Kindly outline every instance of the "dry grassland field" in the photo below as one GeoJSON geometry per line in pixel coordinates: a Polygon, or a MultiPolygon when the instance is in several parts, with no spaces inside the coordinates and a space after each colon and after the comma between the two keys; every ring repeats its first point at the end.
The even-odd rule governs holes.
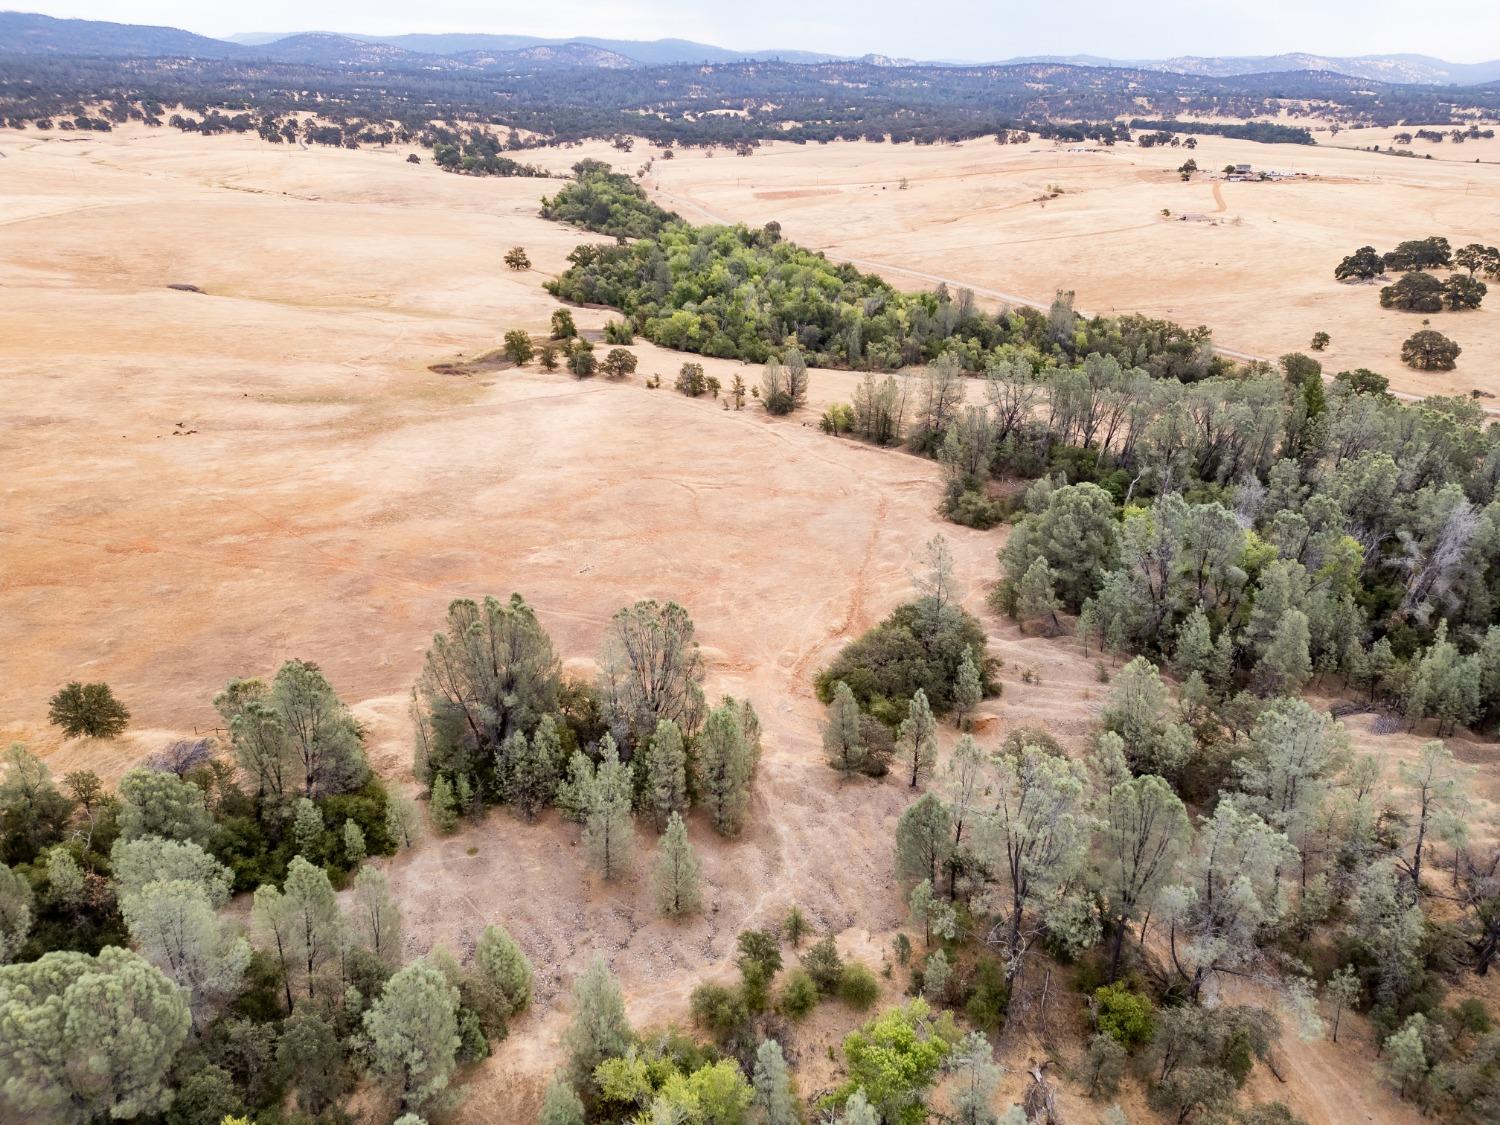
{"type": "MultiPolygon", "coordinates": [[[[444,376],[429,366],[486,351],[512,326],[543,334],[554,303],[540,287],[585,235],[538,218],[538,201],[557,181],[463,178],[404,163],[405,151],[314,151],[128,127],[90,138],[0,132],[0,427],[6,449],[0,508],[0,737],[28,743],[59,773],[88,766],[110,780],[170,738],[215,726],[211,697],[232,676],[270,673],[287,657],[315,660],[368,727],[370,756],[383,777],[412,787],[406,697],[451,598],[524,592],[572,670],[588,671],[611,612],[639,598],[678,599],[692,612],[706,656],[709,694],[749,697],[766,727],[751,830],[727,844],[695,824],[711,908],[683,929],[655,917],[645,873],[606,889],[589,872],[572,827],[550,816],[530,827],[504,813],[390,860],[412,956],[440,941],[464,957],[483,923],[503,922],[538,966],[538,1003],[470,1079],[457,1121],[529,1121],[558,1054],[570,982],[597,950],[621,977],[636,1025],[682,1020],[693,985],[731,972],[736,933],[781,917],[794,901],[877,967],[905,913],[890,858],[892,827],[910,794],[894,779],[836,784],[821,755],[812,677],[839,647],[907,598],[926,540],[941,530],[952,543],[965,602],[988,626],[1005,693],[981,715],[982,738],[1032,723],[1079,747],[1103,702],[1094,661],[1070,641],[1023,637],[984,606],[1004,532],[974,532],[942,521],[935,463],[824,436],[811,421],[824,403],[849,398],[853,374],[814,371],[811,409],[783,421],[670,392],[681,357],[640,343],[640,375],[620,385],[527,369],[444,376]],[[46,723],[46,698],[73,677],[107,680],[133,710],[132,732],[120,742],[62,741],[46,723]],[[532,272],[505,271],[500,255],[517,243],[530,251],[532,272]]],[[[1269,356],[1302,346],[1317,328],[1334,334],[1326,364],[1382,369],[1406,391],[1500,389],[1500,306],[1443,317],[1466,352],[1452,375],[1414,376],[1392,359],[1409,321],[1378,309],[1374,289],[1336,286],[1331,266],[1355,246],[1435,233],[1494,242],[1500,214],[1500,167],[1206,140],[1195,153],[1204,168],[1239,159],[1317,176],[1285,184],[1181,184],[1170,169],[1187,154],[964,145],[923,149],[848,144],[657,161],[648,186],[690,219],[780,220],[788,236],[915,286],[935,278],[1045,301],[1057,287],[1076,288],[1083,309],[1138,310],[1213,326],[1222,345],[1269,356]],[[1200,212],[1216,222],[1160,221],[1160,208],[1200,212]],[[1031,201],[1052,182],[1066,192],[1045,205],[1031,201]]],[[[1358,1018],[1351,1041],[1302,1045],[1289,1032],[1279,1055],[1286,1086],[1259,1074],[1255,1096],[1281,1099],[1312,1123],[1415,1121],[1416,1109],[1339,1062],[1357,1050],[1363,1071],[1375,1067],[1371,1040],[1358,1018]]],[[[861,1017],[831,1004],[793,1034],[803,1094],[833,1084],[827,1050],[861,1017]]],[[[1349,720],[1356,743],[1393,761],[1416,752],[1415,735],[1374,735],[1367,715],[1349,720]]],[[[1500,802],[1500,774],[1490,749],[1455,738],[1454,753],[1477,766],[1476,795],[1500,802]]],[[[1016,1097],[1035,1046],[1024,1027],[1007,1034],[1005,1097],[1016,1097]]],[[[1062,1108],[1077,1121],[1097,1112],[1065,1083],[1062,1108]]],[[[561,168],[602,146],[542,154],[561,168]]],[[[605,310],[579,310],[581,328],[600,330],[605,310]]],[[[739,363],[706,362],[727,383],[739,363]]]]}

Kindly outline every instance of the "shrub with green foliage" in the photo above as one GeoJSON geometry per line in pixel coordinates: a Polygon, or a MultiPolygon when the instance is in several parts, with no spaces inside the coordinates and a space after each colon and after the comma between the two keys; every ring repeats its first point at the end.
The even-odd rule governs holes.
{"type": "Polygon", "coordinates": [[[1154,1006],[1148,996],[1132,991],[1123,981],[1099,987],[1095,992],[1095,1019],[1099,1030],[1111,1036],[1122,1045],[1128,1048],[1138,1047],[1150,1041],[1154,1030],[1154,1006]]]}

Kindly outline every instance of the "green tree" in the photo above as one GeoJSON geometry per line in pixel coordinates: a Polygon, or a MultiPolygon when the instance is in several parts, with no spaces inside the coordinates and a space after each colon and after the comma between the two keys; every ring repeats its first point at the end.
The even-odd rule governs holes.
{"type": "Polygon", "coordinates": [[[598,684],[601,704],[615,736],[632,753],[654,734],[660,719],[671,719],[687,739],[696,734],[703,717],[703,664],[691,617],[683,607],[673,602],[664,603],[641,601],[618,611],[611,620],[604,643],[598,684]]]}
{"type": "Polygon", "coordinates": [[[1383,1046],[1386,1057],[1386,1068],[1402,1096],[1406,1095],[1425,1081],[1429,1068],[1423,1032],[1428,1021],[1424,1015],[1417,1013],[1411,1016],[1400,1029],[1386,1039],[1383,1046]]]}
{"type": "Polygon", "coordinates": [[[1380,254],[1371,246],[1365,246],[1343,259],[1335,268],[1334,275],[1336,279],[1341,281],[1356,280],[1369,280],[1384,273],[1386,266],[1380,254]]]}
{"type": "Polygon", "coordinates": [[[67,737],[116,738],[126,730],[130,716],[128,709],[116,698],[108,685],[102,682],[84,684],[73,680],[52,696],[49,702],[49,721],[60,728],[67,737]]]}
{"type": "Polygon", "coordinates": [[[73,806],[52,782],[46,764],[19,744],[11,744],[4,757],[5,772],[0,777],[0,838],[3,842],[4,860],[14,863],[30,862],[45,848],[61,841],[67,829],[73,806]]]}
{"type": "Polygon", "coordinates": [[[758,732],[747,740],[745,718],[754,716],[748,705],[726,700],[721,706],[711,711],[695,747],[696,755],[694,766],[698,800],[707,810],[712,826],[721,836],[735,836],[742,830],[749,805],[751,781],[758,752],[758,732]]]}
{"type": "Polygon", "coordinates": [[[775,1040],[768,1039],[761,1042],[756,1053],[756,1060],[752,1082],[754,1089],[754,1104],[760,1114],[764,1125],[800,1125],[801,1117],[792,1087],[791,1078],[781,1047],[775,1040]]]}
{"type": "Polygon", "coordinates": [[[897,741],[903,760],[903,773],[908,776],[909,788],[916,788],[919,782],[930,776],[935,766],[937,755],[937,721],[930,708],[925,692],[918,688],[911,700],[906,717],[900,724],[897,741]]]}
{"type": "Polygon", "coordinates": [[[668,718],[658,722],[655,732],[645,748],[643,806],[659,831],[663,831],[674,814],[685,813],[688,808],[687,779],[687,758],[681,733],[676,723],[668,718]]]}
{"type": "Polygon", "coordinates": [[[547,340],[542,346],[537,355],[539,364],[543,370],[550,372],[558,368],[557,345],[551,340],[547,340]]]}
{"type": "Polygon", "coordinates": [[[245,1110],[244,1102],[230,1074],[221,1066],[211,1064],[203,1067],[184,1080],[178,1088],[166,1117],[166,1125],[218,1125],[226,1119],[233,1120],[245,1110]]]}
{"type": "Polygon", "coordinates": [[[503,927],[489,924],[481,933],[475,948],[474,966],[465,990],[466,1001],[477,1013],[487,1033],[493,1036],[504,1035],[506,1020],[529,1007],[532,994],[533,968],[520,947],[503,927]]]}
{"type": "Polygon", "coordinates": [[[367,847],[364,833],[357,822],[351,819],[345,819],[342,834],[345,860],[351,868],[359,866],[367,856],[367,847]]]}
{"type": "Polygon", "coordinates": [[[1408,311],[1435,312],[1442,310],[1445,287],[1439,279],[1428,273],[1416,271],[1405,274],[1394,283],[1381,289],[1379,299],[1382,307],[1408,311]]]}
{"type": "Polygon", "coordinates": [[[303,1006],[282,1023],[276,1049],[276,1065],[279,1081],[296,1089],[298,1106],[305,1112],[316,1115],[324,1112],[344,1091],[347,1081],[344,1053],[334,1028],[322,1015],[309,1006],[303,1006]]]}
{"type": "Polygon", "coordinates": [[[972,648],[966,647],[959,663],[953,690],[953,699],[955,718],[961,726],[965,726],[984,696],[983,681],[975,662],[972,648]]]}
{"type": "Polygon", "coordinates": [[[399,963],[401,952],[401,921],[399,909],[391,893],[386,876],[374,867],[364,866],[353,880],[352,907],[349,918],[351,935],[360,947],[367,949],[383,963],[393,966],[399,963]]]}
{"type": "Polygon", "coordinates": [[[1462,349],[1453,341],[1433,330],[1424,329],[1415,333],[1404,342],[1401,349],[1401,357],[1404,363],[1417,370],[1430,371],[1453,371],[1462,349]]]}
{"type": "Polygon", "coordinates": [[[201,1026],[210,1013],[238,992],[250,957],[249,943],[219,920],[202,885],[184,880],[154,881],[122,898],[120,908],[133,942],[142,955],[187,992],[195,1025],[201,1026]]]}
{"type": "Polygon", "coordinates": [[[313,801],[305,797],[296,799],[291,834],[299,854],[315,862],[321,858],[321,840],[325,829],[325,825],[321,811],[313,801]]]}
{"type": "Polygon", "coordinates": [[[1050,632],[1056,632],[1060,627],[1057,615],[1062,606],[1055,592],[1055,578],[1046,560],[1039,555],[1022,576],[1016,590],[1016,616],[1023,629],[1030,622],[1045,621],[1050,632]]]}
{"type": "Polygon", "coordinates": [[[256,891],[256,905],[261,908],[265,930],[276,944],[278,957],[284,956],[290,976],[301,976],[309,997],[317,995],[317,980],[324,970],[334,965],[341,950],[343,927],[335,896],[326,871],[313,865],[300,855],[289,862],[284,888],[277,903],[269,893],[262,905],[262,891],[274,892],[274,887],[263,886],[256,891]],[[286,934],[284,946],[277,934],[286,934]]]}
{"type": "Polygon", "coordinates": [[[1051,493],[1044,510],[1027,518],[1013,530],[1000,557],[1006,580],[1015,588],[1038,557],[1045,559],[1055,578],[1057,594],[1068,609],[1077,613],[1086,599],[1096,593],[1117,556],[1119,532],[1112,497],[1103,489],[1089,482],[1059,488],[1051,493]]]}
{"type": "Polygon", "coordinates": [[[585,1125],[586,1118],[583,1103],[572,1087],[559,1079],[554,1079],[548,1086],[537,1125],[585,1125]]]}
{"type": "Polygon", "coordinates": [[[859,705],[847,683],[840,681],[833,686],[833,696],[823,730],[823,739],[825,755],[830,766],[846,778],[864,770],[867,754],[861,730],[859,705]]]}
{"type": "Polygon", "coordinates": [[[504,262],[509,269],[516,272],[522,272],[531,269],[531,262],[524,247],[516,246],[507,251],[504,257],[504,262]]]}
{"type": "Polygon", "coordinates": [[[169,773],[137,768],[127,772],[118,784],[121,800],[120,825],[122,838],[132,840],[151,835],[201,844],[207,844],[213,828],[212,818],[205,805],[202,789],[169,773]]]}
{"type": "Polygon", "coordinates": [[[1487,291],[1487,285],[1470,276],[1456,275],[1449,278],[1443,288],[1443,304],[1452,311],[1473,310],[1479,308],[1487,291]]]}
{"type": "Polygon", "coordinates": [[[507,358],[514,364],[518,366],[524,365],[532,359],[535,353],[530,337],[523,329],[514,329],[506,332],[504,339],[504,352],[507,358]]]}
{"type": "Polygon", "coordinates": [[[370,1043],[371,1068],[396,1089],[403,1109],[418,1111],[440,1105],[456,1063],[459,1042],[458,1025],[459,993],[440,968],[422,960],[406,966],[391,977],[362,1020],[370,1043]]]}
{"type": "Polygon", "coordinates": [[[676,917],[702,909],[702,881],[700,864],[688,838],[686,826],[680,814],[674,810],[669,819],[666,831],[659,844],[653,874],[658,907],[663,914],[676,917]]]}
{"type": "Polygon", "coordinates": [[[1334,1043],[1338,1043],[1338,1036],[1342,1015],[1346,1009],[1353,1009],[1358,1003],[1362,995],[1363,989],[1359,976],[1353,965],[1345,965],[1330,976],[1325,992],[1333,1006],[1331,1038],[1334,1043]]]}
{"type": "Polygon", "coordinates": [[[1401,860],[1415,888],[1421,894],[1423,866],[1429,834],[1450,832],[1455,825],[1462,824],[1470,804],[1467,795],[1469,771],[1457,763],[1444,743],[1434,740],[1424,744],[1416,762],[1398,764],[1398,774],[1410,792],[1412,815],[1408,817],[1409,855],[1401,860]]]}
{"type": "Polygon", "coordinates": [[[946,1062],[947,1067],[955,1077],[951,1095],[956,1125],[999,1125],[999,1119],[990,1107],[1004,1072],[1003,1068],[994,1062],[992,1048],[982,1033],[972,1032],[955,1045],[946,1062]]]}
{"type": "Polygon", "coordinates": [[[628,767],[621,763],[613,738],[606,735],[601,744],[601,757],[592,782],[585,795],[583,840],[586,849],[602,878],[613,881],[630,867],[635,843],[633,821],[631,815],[631,783],[628,767]]]}
{"type": "Polygon", "coordinates": [[[439,833],[446,835],[451,833],[456,829],[458,820],[458,808],[452,786],[446,776],[438,775],[432,782],[429,812],[433,825],[439,833]]]}
{"type": "Polygon", "coordinates": [[[184,993],[158,969],[130,950],[109,945],[95,957],[73,952],[50,952],[37,961],[0,967],[0,1072],[5,1075],[3,1099],[16,1112],[48,1121],[86,1123],[102,1118],[126,1119],[165,1111],[173,1095],[167,1080],[168,1070],[190,1031],[191,1019],[184,993]]]}
{"type": "Polygon", "coordinates": [[[950,1044],[929,1021],[929,1008],[920,998],[882,1014],[844,1039],[843,1052],[848,1077],[838,1096],[846,1101],[861,1089],[882,1120],[890,1125],[918,1125],[927,1119],[926,1097],[948,1055],[950,1044]]]}
{"type": "Polygon", "coordinates": [[[610,349],[601,366],[605,375],[611,378],[623,378],[635,372],[639,363],[635,354],[623,348],[617,347],[610,349]]]}
{"type": "Polygon", "coordinates": [[[1255,669],[1254,676],[1256,684],[1262,693],[1272,695],[1290,694],[1299,691],[1311,677],[1312,671],[1308,616],[1300,610],[1293,608],[1286,611],[1280,619],[1270,642],[1255,669]]]}
{"type": "Polygon", "coordinates": [[[592,1087],[595,1069],[605,1059],[624,1055],[634,1040],[634,1034],[625,1016],[623,996],[618,983],[601,956],[596,955],[575,983],[573,991],[574,1012],[563,1039],[568,1059],[568,1073],[575,1088],[592,1087]]]}
{"type": "Polygon", "coordinates": [[[896,869],[898,878],[915,882],[926,880],[935,885],[939,874],[952,853],[952,820],[949,810],[934,793],[924,794],[906,809],[898,820],[895,842],[896,869]]]}
{"type": "Polygon", "coordinates": [[[1100,718],[1104,729],[1119,735],[1123,742],[1123,751],[1133,771],[1175,777],[1180,771],[1191,749],[1191,736],[1169,717],[1170,697],[1154,663],[1139,655],[1126,664],[1112,680],[1109,699],[1100,718]]]}
{"type": "Polygon", "coordinates": [[[598,369],[598,361],[593,344],[582,337],[573,339],[568,351],[567,364],[569,371],[579,378],[592,377],[598,369]]]}
{"type": "Polygon", "coordinates": [[[1101,887],[1110,911],[1111,934],[1109,978],[1114,981],[1119,972],[1124,939],[1130,924],[1150,911],[1160,890],[1174,876],[1177,861],[1191,840],[1191,827],[1184,804],[1161,777],[1149,775],[1128,779],[1110,788],[1099,809],[1099,846],[1101,854],[1101,887]]]}
{"type": "Polygon", "coordinates": [[[570,311],[561,307],[553,312],[551,318],[551,338],[555,340],[564,340],[573,338],[577,336],[577,329],[570,311]]]}
{"type": "Polygon", "coordinates": [[[34,895],[30,884],[23,875],[0,862],[0,967],[10,963],[25,944],[30,932],[34,917],[34,895]]]}

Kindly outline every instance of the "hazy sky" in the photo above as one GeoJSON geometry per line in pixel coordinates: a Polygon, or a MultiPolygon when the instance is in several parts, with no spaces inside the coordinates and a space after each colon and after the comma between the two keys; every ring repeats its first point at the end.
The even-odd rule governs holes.
{"type": "Polygon", "coordinates": [[[545,3],[497,3],[492,0],[267,0],[233,4],[183,0],[0,0],[0,5],[61,16],[171,25],[215,36],[254,31],[330,30],[388,34],[417,31],[460,31],[647,39],[676,36],[739,49],[800,48],[842,53],[874,52],[924,58],[1004,58],[1018,55],[1080,53],[1143,58],[1187,54],[1268,54],[1296,50],[1343,55],[1413,51],[1470,63],[1500,56],[1500,0],[1456,0],[1431,6],[1400,0],[1026,0],[758,0],[754,4],[721,0],[549,0],[545,3]]]}

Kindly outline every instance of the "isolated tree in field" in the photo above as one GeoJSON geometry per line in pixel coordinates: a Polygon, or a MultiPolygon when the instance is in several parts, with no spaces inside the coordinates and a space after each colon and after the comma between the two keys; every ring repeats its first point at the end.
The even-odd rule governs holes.
{"type": "Polygon", "coordinates": [[[1331,335],[1325,331],[1319,331],[1314,334],[1310,343],[1310,348],[1315,351],[1322,351],[1326,349],[1331,342],[1331,335]]]}
{"type": "Polygon", "coordinates": [[[860,711],[853,693],[843,681],[839,681],[835,686],[823,732],[824,750],[828,763],[847,779],[864,768],[867,754],[860,728],[860,711]]]}
{"type": "Polygon", "coordinates": [[[539,364],[542,369],[549,372],[556,370],[559,365],[557,345],[550,339],[542,345],[537,354],[539,364]]]}
{"type": "Polygon", "coordinates": [[[602,370],[607,377],[616,379],[623,378],[635,372],[639,363],[635,354],[622,347],[610,348],[602,365],[602,370]]]}
{"type": "Polygon", "coordinates": [[[668,916],[677,917],[698,911],[702,904],[702,881],[700,864],[689,840],[685,823],[679,813],[673,811],[658,847],[653,874],[658,909],[668,916]]]}
{"type": "Polygon", "coordinates": [[[898,732],[897,744],[903,766],[902,773],[907,777],[909,787],[914,788],[932,773],[937,759],[937,721],[931,710],[924,690],[918,689],[914,694],[898,732]]]}
{"type": "Polygon", "coordinates": [[[1335,278],[1340,281],[1355,280],[1369,280],[1384,273],[1386,269],[1385,261],[1371,245],[1360,248],[1352,254],[1342,260],[1335,269],[1334,274],[1335,278]]]}
{"type": "Polygon", "coordinates": [[[601,756],[591,785],[585,797],[584,845],[597,870],[606,881],[618,878],[630,865],[634,849],[634,826],[631,815],[632,787],[628,768],[621,762],[613,739],[606,735],[601,744],[601,756]]]}
{"type": "Polygon", "coordinates": [[[529,334],[522,329],[512,329],[505,334],[504,341],[504,353],[511,362],[519,366],[524,365],[534,357],[534,349],[529,334]]]}
{"type": "Polygon", "coordinates": [[[520,947],[503,927],[489,924],[482,931],[476,944],[473,969],[464,986],[465,1001],[476,1011],[487,1033],[493,1036],[504,1035],[507,1020],[528,1008],[532,996],[533,968],[520,947]]]}
{"type": "Polygon", "coordinates": [[[750,786],[758,751],[758,723],[747,738],[745,715],[754,716],[748,704],[739,704],[729,699],[710,712],[695,746],[695,778],[698,801],[705,808],[716,832],[724,836],[736,836],[743,826],[750,799],[750,786]]]}
{"type": "Polygon", "coordinates": [[[1055,592],[1055,577],[1045,559],[1039,556],[1025,572],[1016,590],[1016,617],[1023,630],[1029,622],[1043,622],[1049,633],[1055,633],[1060,627],[1057,615],[1062,606],[1055,592]]]}
{"type": "Polygon", "coordinates": [[[1425,329],[1415,333],[1402,344],[1401,355],[1403,362],[1414,369],[1428,371],[1444,371],[1453,370],[1463,349],[1450,339],[1431,329],[1425,329]]]}
{"type": "Polygon", "coordinates": [[[119,783],[119,794],[122,801],[119,817],[122,838],[130,840],[152,835],[174,840],[187,840],[201,845],[207,843],[214,827],[212,818],[205,805],[202,790],[172,774],[137,768],[127,772],[119,783]]]}
{"type": "Polygon", "coordinates": [[[523,247],[517,246],[508,250],[504,256],[504,262],[510,270],[519,272],[531,269],[531,262],[527,253],[523,247]]]}
{"type": "Polygon", "coordinates": [[[563,1039],[569,1076],[576,1089],[592,1088],[596,1067],[605,1059],[624,1055],[635,1038],[625,1015],[623,997],[618,982],[597,953],[573,987],[574,1013],[563,1039]]]}
{"type": "Polygon", "coordinates": [[[34,918],[34,897],[29,881],[22,875],[0,862],[0,966],[9,964],[25,944],[30,932],[34,918]]]}
{"type": "Polygon", "coordinates": [[[5,1075],[4,1101],[14,1112],[41,1121],[82,1125],[104,1119],[129,1119],[162,1113],[173,1099],[167,1072],[189,1033],[191,1022],[185,995],[180,988],[138,954],[117,946],[106,946],[96,957],[74,952],[51,952],[36,961],[0,967],[0,1071],[5,1075]]]}
{"type": "Polygon", "coordinates": [[[736,373],[732,378],[728,397],[733,406],[734,410],[738,411],[744,408],[747,395],[747,389],[742,376],[736,373]]]}
{"type": "Polygon", "coordinates": [[[660,720],[669,719],[676,723],[685,737],[695,735],[703,716],[703,664],[691,618],[683,607],[673,602],[662,604],[653,600],[638,602],[615,613],[604,642],[599,681],[600,701],[615,737],[632,752],[654,733],[660,720]]]}
{"type": "Polygon", "coordinates": [[[1191,826],[1183,803],[1164,779],[1147,774],[1113,786],[1102,802],[1098,813],[1101,887],[1110,912],[1111,934],[1109,978],[1112,982],[1118,976],[1125,935],[1131,923],[1149,913],[1161,888],[1175,875],[1176,864],[1191,841],[1191,826]]]}
{"type": "Polygon", "coordinates": [[[671,719],[661,719],[645,749],[643,807],[659,832],[664,831],[670,818],[675,814],[684,813],[688,810],[687,771],[687,758],[680,730],[671,719]]]}
{"type": "Polygon", "coordinates": [[[939,874],[952,853],[952,819],[948,809],[936,795],[929,792],[919,798],[903,812],[898,821],[895,839],[896,870],[898,878],[904,881],[919,882],[926,880],[936,885],[939,874]]]}
{"type": "Polygon", "coordinates": [[[370,951],[383,963],[394,966],[399,963],[401,952],[401,917],[385,875],[374,867],[366,866],[360,869],[352,884],[351,909],[348,918],[348,931],[357,945],[370,951]]]}
{"type": "Polygon", "coordinates": [[[249,944],[219,920],[202,885],[185,880],[155,881],[121,899],[120,908],[134,944],[141,954],[187,992],[195,1025],[202,1026],[204,1020],[223,1002],[237,993],[250,957],[249,944]]]}
{"type": "Polygon", "coordinates": [[[1184,182],[1191,180],[1193,174],[1197,172],[1199,169],[1195,159],[1190,158],[1181,165],[1177,170],[1184,182]]]}
{"type": "Polygon", "coordinates": [[[553,312],[551,318],[551,339],[556,340],[567,340],[577,337],[577,329],[570,311],[561,307],[553,312]]]}
{"type": "Polygon", "coordinates": [[[115,696],[107,683],[98,682],[85,684],[74,680],[62,688],[49,700],[49,721],[60,728],[67,737],[116,738],[126,729],[130,716],[128,709],[115,696]]]}
{"type": "Polygon", "coordinates": [[[791,1083],[791,1078],[781,1047],[775,1040],[768,1039],[761,1042],[757,1050],[752,1083],[755,1093],[755,1104],[765,1125],[800,1125],[801,1117],[791,1083]]]}
{"type": "Polygon", "coordinates": [[[699,397],[707,391],[707,385],[703,365],[695,362],[683,362],[674,385],[677,391],[689,397],[699,397]]]}
{"type": "Polygon", "coordinates": [[[1398,775],[1409,791],[1409,854],[1400,861],[1420,894],[1424,860],[1429,835],[1450,833],[1455,826],[1462,823],[1469,806],[1467,792],[1469,771],[1457,763],[1443,741],[1433,740],[1424,744],[1416,762],[1398,764],[1398,775]]]}
{"type": "Polygon", "coordinates": [[[593,344],[586,339],[574,338],[568,352],[567,365],[570,372],[580,379],[591,377],[597,372],[599,364],[593,344]]]}
{"type": "Polygon", "coordinates": [[[420,1111],[439,1104],[455,1067],[458,1047],[458,991],[439,968],[425,961],[418,961],[404,967],[387,981],[377,1000],[364,1015],[364,1029],[369,1039],[371,1068],[396,1089],[403,1110],[420,1111]]]}

